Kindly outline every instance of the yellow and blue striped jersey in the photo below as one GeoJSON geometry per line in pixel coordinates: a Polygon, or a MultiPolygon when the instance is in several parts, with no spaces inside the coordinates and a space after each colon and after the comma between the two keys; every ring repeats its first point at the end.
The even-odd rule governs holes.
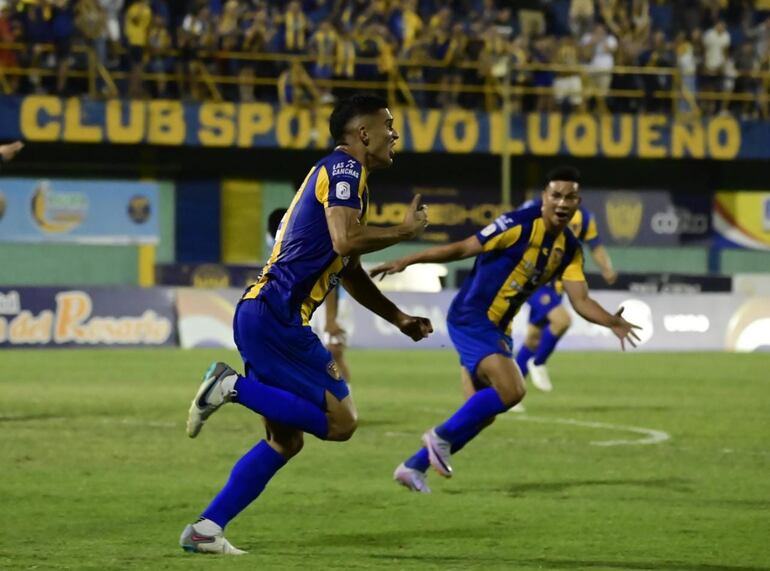
{"type": "Polygon", "coordinates": [[[473,323],[478,321],[480,315],[484,315],[501,330],[509,333],[512,319],[530,295],[542,285],[557,277],[572,281],[584,281],[583,256],[580,243],[568,227],[556,237],[547,233],[540,206],[506,213],[476,234],[483,247],[483,252],[477,256],[472,271],[453,301],[449,311],[448,320],[455,324],[473,323]]]}
{"type": "Polygon", "coordinates": [[[335,150],[313,166],[296,194],[279,227],[272,252],[258,279],[244,294],[243,299],[260,299],[265,301],[278,316],[290,323],[300,322],[308,324],[313,313],[327,295],[339,282],[340,276],[348,262],[348,257],[342,257],[334,251],[325,215],[325,207],[343,206],[358,210],[360,223],[365,224],[368,206],[367,171],[362,164],[344,151],[335,150]]]}

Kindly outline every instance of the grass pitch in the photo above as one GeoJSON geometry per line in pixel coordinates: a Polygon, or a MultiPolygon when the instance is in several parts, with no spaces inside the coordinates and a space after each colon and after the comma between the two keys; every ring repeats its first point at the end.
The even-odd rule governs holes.
{"type": "Polygon", "coordinates": [[[573,569],[770,570],[770,354],[556,354],[549,367],[557,390],[547,395],[530,388],[526,415],[506,414],[454,459],[455,477],[446,481],[431,473],[432,496],[409,493],[391,482],[393,468],[418,446],[421,432],[447,415],[461,402],[457,362],[452,352],[353,351],[349,357],[362,425],[350,443],[322,443],[309,436],[305,450],[278,474],[261,498],[227,528],[228,539],[251,554],[237,559],[184,554],[176,543],[184,525],[193,520],[224,483],[234,462],[263,435],[259,417],[234,404],[215,414],[195,441],[184,436],[186,410],[202,372],[213,358],[240,364],[236,354],[213,351],[145,350],[3,351],[0,355],[0,497],[4,508],[0,520],[0,569],[178,570],[299,569],[573,569]]]}

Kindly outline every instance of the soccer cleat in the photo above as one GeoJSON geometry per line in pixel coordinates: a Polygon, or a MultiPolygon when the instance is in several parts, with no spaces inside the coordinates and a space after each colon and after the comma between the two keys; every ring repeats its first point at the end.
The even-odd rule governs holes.
{"type": "Polygon", "coordinates": [[[233,546],[221,533],[213,535],[204,535],[196,531],[193,524],[189,524],[185,528],[180,538],[180,545],[182,549],[188,552],[231,555],[243,555],[249,553],[233,546]]]}
{"type": "MultiPolygon", "coordinates": [[[[219,362],[211,365],[205,374],[202,382],[191,404],[188,414],[186,429],[189,437],[193,439],[197,436],[206,420],[211,415],[224,404],[231,401],[237,394],[233,388],[225,389],[223,383],[230,380],[234,375],[237,379],[237,373],[226,364],[219,362]]],[[[226,383],[231,387],[234,385],[234,381],[226,383]]]]}
{"type": "Polygon", "coordinates": [[[531,380],[535,387],[544,392],[551,392],[553,388],[547,369],[545,365],[538,365],[534,363],[534,358],[530,358],[527,363],[531,380]]]}
{"type": "Polygon", "coordinates": [[[443,477],[448,478],[452,478],[452,469],[450,461],[451,457],[451,444],[447,441],[441,438],[436,433],[434,428],[423,434],[422,440],[428,451],[430,463],[437,472],[443,477]]]}
{"type": "Polygon", "coordinates": [[[431,490],[426,481],[427,477],[427,474],[418,470],[408,467],[402,462],[396,469],[394,473],[394,480],[411,491],[422,493],[431,493],[431,490]]]}

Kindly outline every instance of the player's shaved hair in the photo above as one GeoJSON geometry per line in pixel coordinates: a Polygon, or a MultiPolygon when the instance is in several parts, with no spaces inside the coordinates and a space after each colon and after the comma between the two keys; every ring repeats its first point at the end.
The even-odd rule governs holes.
{"type": "Polygon", "coordinates": [[[271,236],[275,238],[282,219],[288,209],[283,208],[279,208],[271,212],[268,219],[268,231],[271,236]]]}
{"type": "Polygon", "coordinates": [[[546,178],[546,187],[553,181],[562,181],[573,182],[579,184],[581,176],[579,170],[571,166],[566,165],[557,167],[549,172],[546,178]]]}
{"type": "Polygon", "coordinates": [[[348,124],[355,116],[374,114],[381,109],[387,108],[387,101],[378,95],[368,94],[363,93],[354,95],[337,103],[330,117],[329,126],[330,133],[336,145],[345,144],[345,135],[348,124]]]}

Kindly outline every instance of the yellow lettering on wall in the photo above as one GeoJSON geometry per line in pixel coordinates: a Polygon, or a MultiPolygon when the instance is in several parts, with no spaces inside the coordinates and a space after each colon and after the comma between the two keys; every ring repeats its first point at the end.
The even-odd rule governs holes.
{"type": "Polygon", "coordinates": [[[553,113],[548,114],[532,113],[527,116],[527,140],[530,151],[535,155],[555,155],[559,153],[561,142],[561,134],[562,118],[561,114],[553,113]],[[546,128],[546,135],[542,137],[542,122],[545,118],[546,128]]]}
{"type": "Polygon", "coordinates": [[[741,143],[741,131],[739,123],[732,117],[726,116],[720,116],[709,121],[708,128],[708,146],[711,157],[716,159],[727,160],[735,158],[740,153],[741,143]]]}
{"type": "Polygon", "coordinates": [[[574,156],[585,157],[593,157],[597,155],[598,149],[598,131],[595,119],[590,115],[582,113],[569,116],[564,126],[564,137],[566,148],[568,153],[574,156]]]}
{"type": "Polygon", "coordinates": [[[274,114],[272,105],[264,103],[244,103],[239,105],[237,127],[238,125],[238,136],[237,145],[240,147],[252,147],[254,136],[264,135],[270,132],[274,125],[274,114]]]}
{"type": "Polygon", "coordinates": [[[276,129],[276,138],[279,147],[300,149],[307,148],[311,140],[312,123],[309,110],[300,108],[293,106],[287,106],[280,109],[277,120],[276,129]]]}
{"type": "MultiPolygon", "coordinates": [[[[490,151],[494,154],[502,154],[504,143],[505,131],[504,127],[503,114],[500,112],[493,112],[488,114],[490,129],[490,151]]],[[[507,143],[510,154],[517,155],[524,154],[525,148],[524,141],[510,137],[512,130],[510,126],[508,131],[509,135],[507,143]]]]}
{"type": "Polygon", "coordinates": [[[671,141],[671,157],[680,158],[687,156],[695,158],[703,158],[705,155],[705,140],[702,122],[699,119],[685,122],[675,120],[672,124],[671,141]]]}
{"type": "Polygon", "coordinates": [[[20,118],[20,128],[23,139],[31,141],[57,141],[61,134],[61,124],[62,102],[59,98],[47,96],[30,96],[24,98],[21,105],[20,118]],[[48,117],[41,117],[41,112],[45,112],[48,117]]]}
{"type": "Polygon", "coordinates": [[[23,310],[12,319],[9,326],[8,339],[11,344],[46,344],[50,342],[53,317],[53,313],[49,310],[43,310],[36,316],[27,310],[23,310]]]}
{"type": "Polygon", "coordinates": [[[616,115],[619,119],[618,131],[619,137],[617,140],[614,135],[614,125],[613,116],[605,114],[600,117],[601,127],[601,146],[604,156],[609,157],[629,157],[633,148],[634,132],[633,117],[630,115],[616,115]]]}
{"type": "Polygon", "coordinates": [[[84,321],[91,315],[92,309],[92,301],[89,295],[81,291],[68,291],[56,294],[56,320],[54,330],[54,340],[58,343],[63,343],[75,340],[79,337],[78,333],[84,321]]]}
{"type": "Polygon", "coordinates": [[[198,134],[198,138],[201,144],[205,146],[221,147],[232,146],[235,140],[235,126],[233,122],[235,114],[235,105],[232,103],[220,103],[208,102],[201,104],[199,111],[199,116],[200,126],[198,134]]]}
{"type": "Polygon", "coordinates": [[[474,113],[467,110],[450,110],[445,113],[441,133],[441,137],[444,148],[451,153],[467,153],[472,151],[478,143],[479,135],[479,127],[474,113]],[[462,127],[462,136],[458,136],[458,126],[462,127]]]}
{"type": "Polygon", "coordinates": [[[82,109],[81,100],[73,97],[65,100],[64,107],[64,124],[63,139],[67,142],[77,142],[92,143],[101,142],[103,136],[102,127],[95,125],[89,125],[83,124],[82,109]]]}
{"type": "Polygon", "coordinates": [[[667,117],[660,115],[640,115],[638,118],[638,136],[637,155],[641,158],[662,158],[666,156],[667,150],[661,143],[662,135],[659,129],[667,124],[667,117]]]}
{"type": "Polygon", "coordinates": [[[128,124],[123,124],[123,108],[124,104],[121,100],[113,99],[106,103],[106,131],[107,141],[112,143],[127,144],[135,144],[140,142],[144,139],[146,120],[146,104],[142,101],[135,101],[133,100],[128,102],[128,124]]]}
{"type": "Polygon", "coordinates": [[[186,132],[186,127],[184,119],[184,108],[181,102],[168,100],[149,101],[149,110],[148,133],[147,142],[151,144],[170,145],[180,145],[184,143],[186,132]]]}
{"type": "Polygon", "coordinates": [[[407,114],[408,124],[411,137],[412,146],[412,150],[419,152],[428,152],[433,150],[441,117],[441,112],[437,110],[429,110],[424,112],[425,119],[422,118],[423,113],[415,109],[408,109],[407,114]]]}

